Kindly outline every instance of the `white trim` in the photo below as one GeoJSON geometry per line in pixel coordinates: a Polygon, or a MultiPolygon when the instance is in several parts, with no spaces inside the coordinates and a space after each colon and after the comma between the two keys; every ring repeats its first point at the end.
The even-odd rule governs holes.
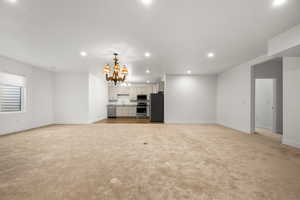
{"type": "Polygon", "coordinates": [[[283,144],[290,146],[295,147],[300,149],[300,141],[298,142],[293,141],[289,140],[283,138],[282,143],[283,144]]]}
{"type": "Polygon", "coordinates": [[[245,134],[251,134],[253,133],[244,130],[240,130],[236,128],[229,126],[228,126],[224,124],[219,122],[220,123],[216,123],[216,125],[223,126],[225,128],[231,129],[245,134]]]}
{"type": "Polygon", "coordinates": [[[15,114],[22,114],[26,113],[26,112],[22,110],[22,111],[6,112],[0,112],[0,115],[4,115],[15,114]]]}
{"type": "Polygon", "coordinates": [[[61,122],[56,122],[53,124],[60,125],[86,125],[91,123],[89,122],[73,122],[67,121],[69,122],[65,121],[67,122],[59,121],[61,122]]]}
{"type": "Polygon", "coordinates": [[[216,124],[216,122],[214,121],[198,121],[200,122],[196,121],[193,122],[189,121],[179,121],[165,120],[165,122],[163,123],[170,124],[200,124],[198,125],[205,124],[216,124]]]}
{"type": "Polygon", "coordinates": [[[96,120],[91,120],[87,123],[90,124],[94,124],[94,123],[108,118],[104,117],[101,117],[103,118],[100,118],[96,120]]]}
{"type": "Polygon", "coordinates": [[[54,123],[50,122],[42,124],[41,124],[37,126],[31,127],[24,129],[18,129],[13,131],[2,133],[0,133],[0,136],[3,136],[12,134],[19,133],[27,131],[38,128],[42,128],[46,126],[55,125],[54,123]]]}

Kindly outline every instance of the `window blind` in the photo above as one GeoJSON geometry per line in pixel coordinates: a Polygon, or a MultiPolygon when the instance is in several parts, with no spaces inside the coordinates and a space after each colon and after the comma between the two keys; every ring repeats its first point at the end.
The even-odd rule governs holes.
{"type": "Polygon", "coordinates": [[[22,110],[21,106],[22,104],[22,87],[16,86],[4,85],[0,84],[0,112],[17,112],[22,110]]]}

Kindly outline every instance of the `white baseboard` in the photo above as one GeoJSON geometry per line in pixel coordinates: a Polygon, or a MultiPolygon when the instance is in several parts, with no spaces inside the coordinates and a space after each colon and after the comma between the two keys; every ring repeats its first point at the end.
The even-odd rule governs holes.
{"type": "Polygon", "coordinates": [[[234,127],[229,126],[219,122],[216,123],[216,124],[224,127],[227,128],[237,131],[243,133],[247,134],[251,134],[251,132],[249,131],[244,130],[234,127]]]}
{"type": "Polygon", "coordinates": [[[46,126],[52,125],[56,124],[53,122],[49,122],[47,123],[39,124],[39,125],[26,128],[22,129],[19,129],[15,130],[2,133],[0,133],[0,136],[8,135],[17,133],[27,131],[38,128],[42,128],[46,126]]]}
{"type": "Polygon", "coordinates": [[[216,124],[216,122],[214,121],[191,121],[193,122],[189,121],[179,121],[165,120],[165,123],[168,124],[201,124],[199,125],[204,124],[216,124]]]}
{"type": "Polygon", "coordinates": [[[85,124],[89,124],[89,121],[87,120],[75,120],[77,119],[73,120],[60,119],[56,120],[55,119],[55,124],[60,125],[78,125],[83,124],[81,125],[85,124]]]}
{"type": "Polygon", "coordinates": [[[93,124],[97,122],[108,118],[105,117],[103,118],[101,118],[89,121],[89,124],[93,124]]]}
{"type": "Polygon", "coordinates": [[[271,127],[258,125],[255,127],[258,128],[270,130],[272,131],[274,129],[271,127]]]}
{"type": "Polygon", "coordinates": [[[282,144],[284,144],[290,146],[295,147],[300,149],[300,141],[294,141],[284,139],[282,140],[282,144]]]}

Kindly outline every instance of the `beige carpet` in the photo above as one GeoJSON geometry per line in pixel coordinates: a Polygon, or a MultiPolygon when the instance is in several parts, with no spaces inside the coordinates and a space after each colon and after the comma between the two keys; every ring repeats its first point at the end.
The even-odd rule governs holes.
{"type": "Polygon", "coordinates": [[[69,200],[73,199],[84,200],[182,200],[186,199],[203,200],[300,200],[300,151],[279,144],[277,140],[271,139],[264,135],[247,135],[217,126],[141,124],[93,124],[95,125],[61,126],[52,126],[9,136],[0,137],[0,200],[69,200]]]}

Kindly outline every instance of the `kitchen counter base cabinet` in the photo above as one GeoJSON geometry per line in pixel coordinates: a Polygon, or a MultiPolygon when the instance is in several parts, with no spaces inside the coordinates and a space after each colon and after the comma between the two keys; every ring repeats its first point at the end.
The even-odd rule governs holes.
{"type": "MultiPolygon", "coordinates": [[[[108,105],[107,108],[108,118],[126,117],[138,117],[137,114],[137,106],[135,105],[108,105]]],[[[147,106],[147,117],[149,117],[149,106],[147,106]]]]}
{"type": "Polygon", "coordinates": [[[108,108],[108,118],[125,117],[136,117],[136,106],[134,105],[109,105],[108,108]],[[115,114],[110,114],[113,113],[115,114]]]}
{"type": "Polygon", "coordinates": [[[116,110],[116,106],[110,105],[108,105],[107,108],[107,117],[110,118],[116,118],[117,115],[116,110]]]}

